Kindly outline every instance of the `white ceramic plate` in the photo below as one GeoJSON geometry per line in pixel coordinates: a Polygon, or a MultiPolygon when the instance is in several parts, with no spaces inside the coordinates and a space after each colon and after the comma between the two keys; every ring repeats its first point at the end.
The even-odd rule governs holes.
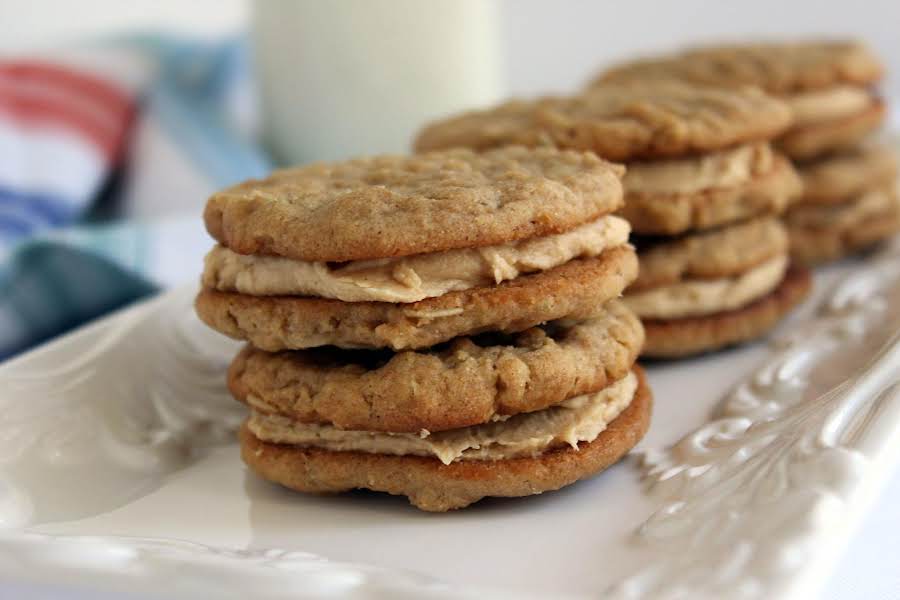
{"type": "Polygon", "coordinates": [[[815,591],[900,453],[900,241],[880,254],[819,273],[816,295],[767,342],[682,362],[650,364],[648,370],[656,401],[652,428],[633,456],[598,477],[537,498],[485,500],[468,509],[443,515],[421,513],[399,498],[363,492],[327,497],[294,494],[260,480],[244,469],[232,436],[244,410],[224,390],[224,367],[238,346],[205,329],[191,313],[192,288],[172,292],[124,311],[0,366],[0,517],[7,530],[0,535],[0,575],[5,579],[132,593],[232,597],[456,598],[461,597],[771,598],[815,591]]]}

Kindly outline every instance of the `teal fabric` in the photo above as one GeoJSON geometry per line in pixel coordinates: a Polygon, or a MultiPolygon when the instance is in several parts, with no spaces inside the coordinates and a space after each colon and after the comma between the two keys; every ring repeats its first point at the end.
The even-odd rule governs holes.
{"type": "Polygon", "coordinates": [[[135,300],[156,293],[157,287],[139,275],[95,254],[59,243],[40,241],[25,244],[19,247],[9,259],[7,279],[0,288],[0,323],[4,331],[3,347],[0,351],[0,358],[5,358],[135,300]]]}

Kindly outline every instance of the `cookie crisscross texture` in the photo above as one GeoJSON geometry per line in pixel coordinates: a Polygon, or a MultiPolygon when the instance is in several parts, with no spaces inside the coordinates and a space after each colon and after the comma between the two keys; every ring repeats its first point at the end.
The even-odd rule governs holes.
{"type": "Polygon", "coordinates": [[[518,147],[479,154],[464,149],[413,156],[383,156],[332,163],[321,163],[276,171],[263,180],[249,180],[212,195],[203,214],[208,232],[221,244],[240,254],[278,255],[308,261],[340,262],[401,256],[461,248],[485,246],[562,232],[616,210],[622,204],[621,167],[587,153],[518,147]]]}
{"type": "Polygon", "coordinates": [[[667,56],[651,57],[614,66],[600,75],[591,85],[605,85],[611,82],[676,79],[693,83],[720,86],[756,86],[776,95],[829,87],[841,84],[869,85],[879,80],[884,74],[884,67],[870,49],[860,42],[843,40],[811,40],[799,42],[722,45],[693,48],[667,56]]]}
{"type": "Polygon", "coordinates": [[[728,90],[698,87],[674,81],[600,86],[578,95],[565,97],[550,97],[532,101],[513,101],[488,110],[470,112],[428,125],[420,133],[414,144],[418,151],[463,147],[481,150],[512,144],[528,146],[549,146],[593,152],[611,161],[674,156],[717,150],[745,142],[771,139],[786,129],[793,120],[788,106],[754,88],[728,90]]]}

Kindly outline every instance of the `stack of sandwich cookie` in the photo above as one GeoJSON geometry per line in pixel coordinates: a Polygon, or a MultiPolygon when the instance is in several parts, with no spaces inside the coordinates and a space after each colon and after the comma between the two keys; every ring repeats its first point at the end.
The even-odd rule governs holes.
{"type": "Polygon", "coordinates": [[[643,319],[646,331],[645,356],[672,357],[701,353],[760,337],[809,292],[809,273],[789,266],[787,235],[778,217],[800,192],[801,182],[789,161],[772,149],[770,141],[791,126],[790,109],[783,103],[755,89],[717,89],[670,81],[600,86],[576,96],[511,102],[492,109],[468,113],[426,126],[415,143],[419,151],[461,146],[482,150],[513,144],[546,145],[592,151],[606,158],[625,161],[628,169],[624,179],[626,204],[618,213],[627,219],[636,233],[642,275],[627,293],[625,301],[643,319]]]}
{"type": "Polygon", "coordinates": [[[207,204],[205,225],[219,244],[208,255],[196,309],[206,324],[230,336],[250,341],[229,369],[229,389],[252,410],[240,436],[244,461],[264,478],[306,492],[332,492],[360,488],[405,495],[419,508],[436,512],[463,507],[486,496],[521,496],[556,489],[602,470],[625,454],[647,431],[651,400],[643,375],[634,363],[643,342],[643,330],[637,317],[616,298],[638,273],[627,222],[611,214],[622,205],[621,168],[584,153],[510,148],[481,154],[460,150],[409,157],[381,157],[283,170],[262,181],[250,181],[214,195],[207,204]]]}
{"type": "Polygon", "coordinates": [[[864,45],[853,42],[813,42],[775,43],[699,48],[668,57],[643,60],[614,67],[599,78],[594,85],[651,80],[674,79],[701,85],[729,87],[755,85],[785,101],[791,107],[794,123],[777,141],[778,147],[794,160],[805,185],[803,197],[785,216],[791,240],[791,253],[797,262],[811,264],[837,258],[870,245],[900,231],[900,204],[896,189],[896,159],[884,148],[865,143],[864,139],[882,124],[886,111],[884,103],[871,88],[882,78],[883,66],[864,45]]]}

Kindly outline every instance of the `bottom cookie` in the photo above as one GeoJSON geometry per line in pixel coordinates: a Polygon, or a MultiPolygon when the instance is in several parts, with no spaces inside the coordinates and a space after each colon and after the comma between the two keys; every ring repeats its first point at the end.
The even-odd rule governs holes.
{"type": "Polygon", "coordinates": [[[413,505],[425,511],[442,512],[465,507],[485,497],[520,497],[555,490],[597,473],[621,459],[645,434],[649,425],[652,403],[652,397],[642,369],[634,367],[640,383],[629,406],[592,442],[579,444],[578,449],[569,447],[553,450],[535,457],[488,461],[474,460],[458,461],[445,465],[435,458],[332,451],[262,442],[244,425],[239,434],[243,461],[254,471],[266,479],[298,491],[320,493],[365,489],[407,496],[413,505]]]}
{"type": "Polygon", "coordinates": [[[684,357],[705,353],[752,340],[762,336],[777,324],[790,310],[807,296],[811,287],[811,277],[809,271],[803,267],[791,266],[779,287],[766,296],[740,309],[711,315],[671,320],[643,320],[646,336],[642,357],[669,358],[684,357]]]}

